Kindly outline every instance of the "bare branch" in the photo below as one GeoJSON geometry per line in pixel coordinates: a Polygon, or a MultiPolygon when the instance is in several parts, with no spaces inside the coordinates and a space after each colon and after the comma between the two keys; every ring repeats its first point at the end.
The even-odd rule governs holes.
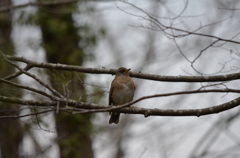
{"type": "MultiPolygon", "coordinates": [[[[141,12],[148,16],[151,20],[155,21],[155,23],[158,23],[161,27],[158,29],[163,30],[166,34],[165,30],[169,29],[173,30],[180,33],[185,33],[181,35],[174,35],[173,38],[183,37],[186,36],[191,35],[195,35],[209,38],[213,38],[219,40],[219,41],[223,41],[236,44],[240,44],[240,42],[239,41],[235,41],[231,39],[226,39],[212,35],[208,34],[198,33],[195,31],[191,31],[185,30],[178,28],[170,26],[167,26],[163,24],[157,19],[150,14],[146,11],[138,7],[131,3],[121,0],[121,2],[122,2],[131,6],[141,12]]],[[[144,18],[141,16],[135,15],[131,14],[131,15],[139,17],[140,17],[144,18]]]]}
{"type": "Polygon", "coordinates": [[[28,76],[32,78],[37,81],[37,82],[45,87],[49,90],[54,94],[58,96],[59,97],[63,98],[64,96],[62,95],[53,88],[39,79],[38,77],[28,72],[21,68],[16,64],[7,59],[5,55],[1,52],[0,51],[1,56],[2,56],[4,61],[5,61],[16,68],[23,73],[28,76]]]}
{"type": "Polygon", "coordinates": [[[6,12],[11,10],[25,7],[30,6],[46,6],[57,5],[68,4],[78,2],[78,0],[64,0],[60,1],[52,1],[46,2],[48,1],[44,2],[30,2],[23,4],[14,6],[12,5],[8,6],[4,6],[0,8],[0,12],[6,12]]]}
{"type": "MultiPolygon", "coordinates": [[[[62,95],[57,93],[57,97],[46,94],[46,93],[33,88],[17,84],[1,79],[0,82],[3,82],[19,88],[27,89],[40,94],[48,97],[51,101],[43,101],[25,100],[17,98],[12,97],[0,96],[0,101],[9,103],[32,106],[42,107],[53,110],[57,112],[59,111],[66,112],[73,114],[91,113],[102,112],[116,111],[121,113],[138,114],[142,114],[146,117],[151,115],[156,116],[198,116],[207,115],[224,111],[238,106],[240,102],[240,98],[235,99],[230,102],[216,106],[200,109],[189,109],[179,110],[169,109],[165,110],[159,109],[133,108],[129,108],[129,106],[133,105],[143,100],[153,98],[160,97],[164,97],[178,95],[190,94],[203,93],[240,93],[240,90],[236,89],[230,89],[226,87],[223,89],[208,89],[207,90],[205,86],[203,91],[202,88],[196,90],[175,92],[171,93],[159,94],[148,96],[142,97],[136,100],[126,104],[119,106],[107,106],[77,101],[62,97],[62,95]]],[[[0,53],[4,61],[18,69],[22,74],[25,74],[32,78],[48,89],[52,92],[54,92],[54,90],[34,75],[21,68],[16,64],[13,61],[23,62],[27,64],[27,70],[28,70],[34,67],[40,68],[44,68],[56,70],[72,71],[88,73],[107,74],[115,74],[117,70],[102,68],[98,69],[81,67],[72,65],[68,65],[47,63],[40,63],[28,60],[24,58],[9,56],[7,56],[2,53],[0,53]]],[[[137,73],[130,73],[130,75],[134,77],[155,80],[159,81],[178,82],[197,82],[205,80],[207,82],[213,81],[214,82],[225,81],[230,80],[239,79],[240,75],[239,73],[219,76],[176,76],[178,77],[170,76],[164,76],[147,74],[137,73]]]]}
{"type": "Polygon", "coordinates": [[[213,42],[205,48],[200,51],[200,52],[196,57],[195,59],[194,57],[194,61],[193,59],[192,64],[195,63],[196,60],[201,56],[203,52],[207,50],[207,49],[211,47],[220,40],[216,40],[213,42]]]}
{"type": "Polygon", "coordinates": [[[240,102],[240,97],[236,99],[226,103],[217,106],[213,106],[208,108],[198,109],[186,109],[176,110],[170,109],[164,110],[160,109],[134,108],[128,107],[141,101],[147,99],[159,97],[163,97],[177,95],[185,94],[202,93],[208,93],[212,92],[221,93],[225,92],[240,93],[240,90],[232,89],[213,89],[211,90],[204,90],[186,91],[170,93],[147,96],[138,99],[129,103],[119,106],[107,106],[90,103],[81,102],[69,99],[63,99],[59,98],[58,101],[39,101],[25,100],[17,98],[10,97],[0,96],[0,101],[17,104],[33,106],[52,107],[56,110],[70,112],[75,114],[103,112],[116,112],[134,114],[142,114],[146,117],[151,115],[156,116],[198,116],[207,115],[224,111],[239,106],[240,102]],[[75,108],[61,108],[66,105],[70,106],[75,108]]]}
{"type": "Polygon", "coordinates": [[[59,1],[58,0],[54,1],[49,1],[33,2],[29,2],[24,4],[13,6],[14,5],[7,6],[3,6],[0,8],[0,12],[6,12],[11,10],[25,7],[30,6],[53,6],[62,5],[74,3],[79,2],[90,2],[88,1],[97,2],[105,2],[114,1],[112,0],[87,0],[89,1],[83,0],[84,1],[80,0],[63,0],[59,1]]]}
{"type": "MultiPolygon", "coordinates": [[[[132,77],[157,81],[172,82],[218,82],[236,80],[240,79],[240,73],[234,73],[225,75],[207,76],[165,76],[153,74],[148,74],[139,72],[139,73],[134,72],[130,72],[130,76],[132,77]]],[[[88,68],[79,66],[71,65],[60,64],[46,63],[35,62],[24,58],[22,57],[18,57],[10,56],[6,55],[6,58],[13,61],[23,62],[29,65],[29,67],[34,68],[32,67],[41,68],[69,71],[73,71],[86,73],[95,74],[109,74],[113,75],[116,73],[117,69],[108,69],[104,67],[102,68],[88,68]]]]}
{"type": "MultiPolygon", "coordinates": [[[[18,71],[8,76],[4,77],[5,80],[10,80],[19,76],[23,74],[21,71],[18,71]]],[[[32,68],[28,65],[22,70],[28,71],[28,70],[32,68]]]]}
{"type": "Polygon", "coordinates": [[[240,9],[240,8],[231,8],[233,9],[229,8],[219,8],[217,9],[226,10],[235,11],[239,11],[240,9]]]}
{"type": "Polygon", "coordinates": [[[44,92],[31,87],[25,86],[15,83],[5,80],[0,78],[0,82],[2,82],[13,86],[16,87],[28,90],[42,95],[49,98],[53,100],[57,98],[44,92]]]}
{"type": "Polygon", "coordinates": [[[4,116],[0,116],[0,120],[9,119],[18,119],[24,117],[35,115],[42,114],[54,111],[51,109],[50,110],[46,110],[38,112],[31,113],[23,115],[16,115],[4,116]]]}

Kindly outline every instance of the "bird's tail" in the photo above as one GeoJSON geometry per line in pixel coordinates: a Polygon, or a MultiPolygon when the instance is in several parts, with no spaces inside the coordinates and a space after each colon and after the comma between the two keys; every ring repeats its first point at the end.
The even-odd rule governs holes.
{"type": "Polygon", "coordinates": [[[112,113],[110,119],[109,120],[109,124],[113,123],[118,124],[120,116],[120,113],[112,113]]]}

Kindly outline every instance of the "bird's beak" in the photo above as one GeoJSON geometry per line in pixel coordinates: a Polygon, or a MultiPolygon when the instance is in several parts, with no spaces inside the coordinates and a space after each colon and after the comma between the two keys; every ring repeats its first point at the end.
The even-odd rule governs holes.
{"type": "Polygon", "coordinates": [[[124,72],[129,72],[131,69],[132,68],[128,69],[124,72]]]}

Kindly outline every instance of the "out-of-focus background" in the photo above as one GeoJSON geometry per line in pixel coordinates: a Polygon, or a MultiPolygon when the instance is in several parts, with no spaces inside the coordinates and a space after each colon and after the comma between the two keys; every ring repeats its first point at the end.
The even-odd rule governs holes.
{"type": "MultiPolygon", "coordinates": [[[[189,31],[196,31],[203,34],[239,41],[240,25],[240,6],[239,1],[233,0],[190,0],[129,0],[125,2],[110,0],[97,0],[79,1],[75,3],[68,3],[68,0],[62,1],[49,0],[45,1],[13,0],[0,0],[0,50],[5,54],[24,57],[32,61],[68,64],[96,68],[107,68],[116,69],[122,66],[129,68],[134,72],[142,72],[152,74],[177,76],[182,75],[223,75],[239,72],[240,66],[240,44],[221,42],[211,45],[217,39],[195,35],[181,36],[182,33],[174,32],[180,37],[172,38],[158,29],[145,13],[149,14],[166,25],[189,31]],[[192,61],[201,54],[194,63],[195,71],[189,61],[192,61]]],[[[177,157],[194,158],[233,158],[240,157],[240,107],[235,108],[221,113],[199,117],[167,117],[153,116],[146,118],[141,115],[129,115],[121,114],[119,125],[108,125],[108,113],[74,115],[67,113],[48,113],[41,115],[24,117],[19,119],[0,120],[0,158],[7,158],[46,158],[82,158],[173,158],[177,157]]],[[[69,98],[104,105],[108,105],[108,92],[114,76],[102,74],[89,74],[33,69],[31,72],[69,98]]],[[[133,106],[148,108],[173,109],[190,109],[210,107],[227,102],[239,96],[238,94],[214,93],[182,95],[144,100],[133,106]]],[[[197,83],[159,82],[133,78],[136,85],[135,99],[148,95],[197,89],[206,86],[212,86],[213,83],[197,83]]],[[[37,110],[26,106],[20,106],[0,102],[0,115],[27,114],[37,110]]],[[[43,98],[24,91],[19,91],[6,87],[1,87],[0,95],[15,96],[26,99],[43,100],[43,98]]],[[[22,75],[15,82],[41,89],[39,85],[27,76],[22,75]]],[[[214,87],[226,87],[239,89],[240,84],[237,80],[229,82],[215,83],[214,87]]],[[[0,77],[7,76],[15,71],[13,67],[0,64],[0,77]]]]}

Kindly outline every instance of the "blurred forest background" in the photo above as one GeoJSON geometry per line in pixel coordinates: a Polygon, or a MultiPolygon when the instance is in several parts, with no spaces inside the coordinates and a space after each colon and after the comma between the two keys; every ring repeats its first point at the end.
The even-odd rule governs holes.
{"type": "MultiPolygon", "coordinates": [[[[240,34],[240,3],[236,0],[200,0],[130,0],[126,3],[112,0],[94,0],[82,1],[66,0],[62,1],[48,0],[0,0],[0,51],[7,55],[20,56],[34,61],[74,65],[97,68],[103,67],[116,69],[122,66],[129,68],[134,72],[141,72],[153,74],[177,76],[182,75],[224,75],[239,72],[240,68],[240,44],[221,42],[212,44],[217,39],[195,35],[171,37],[162,31],[156,29],[156,25],[147,19],[145,12],[149,13],[166,25],[205,34],[236,41],[240,41],[239,32],[240,34]],[[140,7],[142,11],[133,6],[140,7]],[[193,63],[189,61],[197,60],[193,63]]],[[[151,117],[145,118],[139,115],[122,115],[118,125],[108,125],[108,113],[84,114],[55,113],[51,112],[14,119],[0,119],[0,158],[7,158],[49,158],[94,158],[149,158],[171,158],[175,157],[196,158],[233,158],[240,157],[240,107],[216,114],[200,117],[151,117]]],[[[100,104],[107,105],[109,87],[114,76],[101,74],[88,74],[40,69],[34,69],[30,71],[64,95],[71,99],[100,104]]],[[[172,109],[195,109],[213,106],[227,102],[239,96],[238,94],[225,94],[209,93],[205,94],[183,95],[145,100],[133,106],[149,108],[172,109]]],[[[136,85],[135,99],[148,95],[197,89],[206,86],[236,88],[240,87],[239,81],[232,81],[217,83],[196,83],[160,82],[144,80],[133,78],[136,85]]],[[[0,116],[22,115],[42,111],[38,108],[0,102],[0,116]]],[[[6,96],[12,96],[35,100],[43,100],[44,98],[8,86],[1,83],[0,94],[6,96]]],[[[35,81],[23,75],[13,82],[42,89],[35,81]]],[[[15,72],[15,68],[0,62],[0,78],[5,77],[15,72]]]]}

